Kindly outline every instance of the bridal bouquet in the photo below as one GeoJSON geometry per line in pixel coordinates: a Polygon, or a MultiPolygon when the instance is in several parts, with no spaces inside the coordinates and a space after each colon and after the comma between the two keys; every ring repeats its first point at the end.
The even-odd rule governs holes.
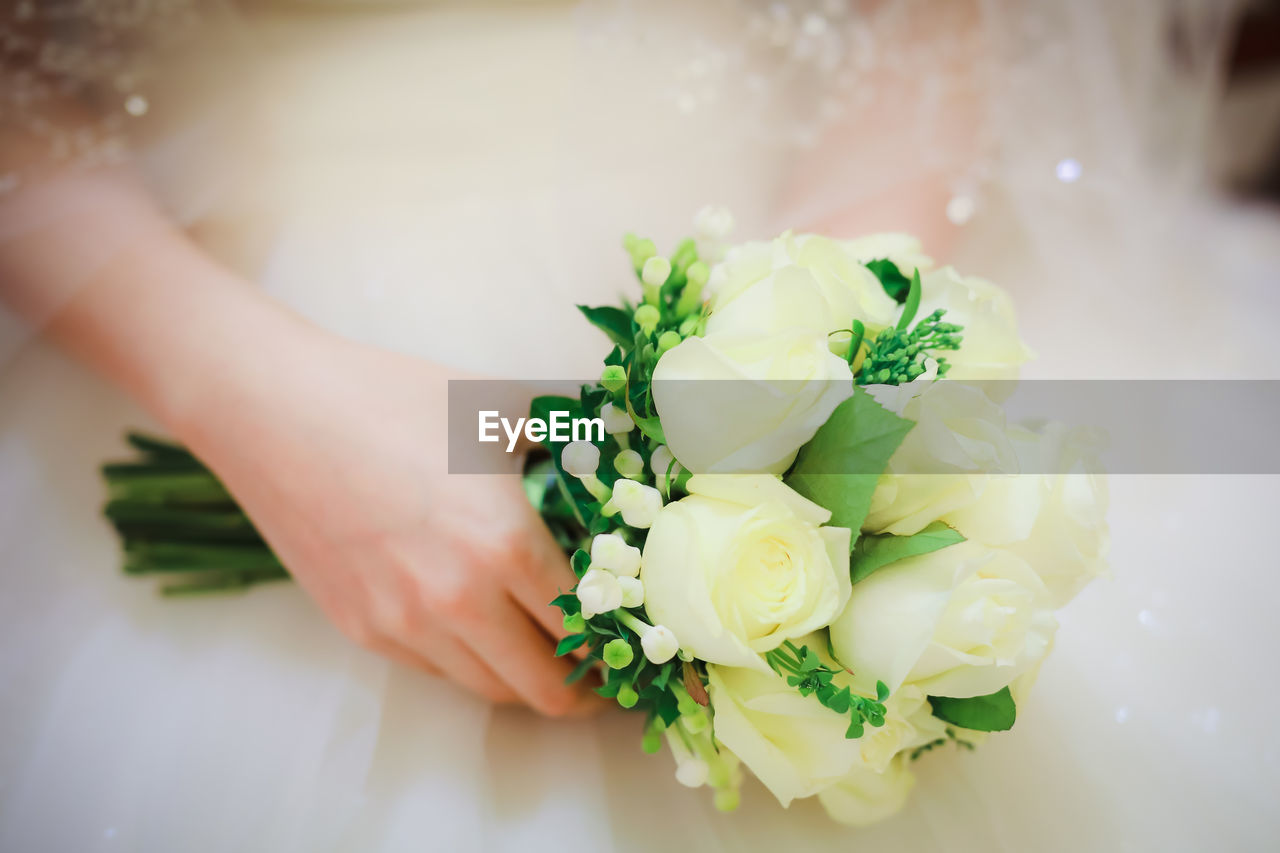
{"type": "MultiPolygon", "coordinates": [[[[913,783],[912,766],[927,752],[950,745],[971,750],[990,732],[1009,730],[1054,639],[1055,612],[1106,566],[1105,487],[1069,430],[1050,424],[1033,429],[1009,423],[986,389],[957,379],[1010,379],[1029,354],[1017,335],[1009,297],[991,283],[934,266],[915,239],[894,233],[846,241],[790,233],[724,250],[712,240],[686,241],[664,257],[650,241],[628,237],[625,243],[641,286],[634,303],[580,309],[613,343],[599,378],[574,397],[546,396],[533,400],[530,422],[567,415],[599,426],[585,439],[548,432],[546,455],[526,468],[526,491],[566,553],[577,583],[553,600],[568,632],[556,652],[583,656],[570,680],[597,675],[600,694],[644,715],[644,750],[670,749],[680,784],[711,788],[718,808],[735,809],[745,770],[754,774],[783,805],[815,795],[833,819],[856,826],[880,820],[901,808],[913,783]]],[[[221,557],[147,540],[147,486],[133,465],[107,467],[117,500],[107,510],[125,537],[129,569],[145,573],[203,558],[202,568],[224,567],[248,521],[191,518],[201,534],[228,537],[221,557]]],[[[136,436],[146,466],[170,466],[168,486],[227,500],[180,448],[136,436]]],[[[244,583],[285,574],[259,550],[219,582],[244,583]]]]}

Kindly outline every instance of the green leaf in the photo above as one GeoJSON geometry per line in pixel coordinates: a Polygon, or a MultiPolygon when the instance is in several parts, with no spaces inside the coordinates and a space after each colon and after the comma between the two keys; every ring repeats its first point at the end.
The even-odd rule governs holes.
{"type": "Polygon", "coordinates": [[[882,568],[903,559],[933,552],[950,545],[965,541],[965,537],[941,521],[935,521],[913,535],[899,536],[888,534],[863,536],[856,543],[853,549],[850,564],[851,580],[856,584],[882,568]]]}
{"type": "Polygon", "coordinates": [[[579,401],[569,397],[557,395],[543,395],[533,398],[530,404],[530,418],[537,418],[545,420],[549,420],[552,411],[568,411],[573,416],[581,416],[579,401]]]}
{"type": "Polygon", "coordinates": [[[590,322],[605,333],[613,342],[625,348],[631,346],[633,338],[632,317],[626,312],[619,308],[611,306],[593,307],[578,305],[577,307],[590,322]]]}
{"type": "Polygon", "coordinates": [[[555,480],[555,470],[554,461],[549,458],[543,458],[526,469],[522,478],[522,482],[527,499],[536,511],[542,511],[548,488],[555,480]]]}
{"type": "Polygon", "coordinates": [[[658,417],[642,417],[637,415],[633,409],[630,412],[637,426],[644,435],[656,443],[663,444],[666,442],[665,436],[658,417]]]}
{"type": "Polygon", "coordinates": [[[585,676],[598,662],[596,658],[588,657],[580,661],[566,678],[565,683],[570,685],[575,683],[585,676]]]}
{"type": "Polygon", "coordinates": [[[663,690],[654,700],[655,712],[665,725],[669,727],[675,723],[681,716],[678,700],[671,690],[663,690]]]}
{"type": "Polygon", "coordinates": [[[863,388],[857,387],[853,395],[840,405],[807,445],[802,448],[786,482],[800,494],[832,512],[830,525],[851,529],[855,540],[868,511],[879,475],[885,468],[890,458],[914,423],[882,408],[863,388]]]}
{"type": "Polygon", "coordinates": [[[972,698],[928,697],[934,715],[945,722],[973,731],[1006,731],[1013,727],[1016,717],[1016,707],[1008,686],[995,693],[972,698]]]}
{"type": "Polygon", "coordinates": [[[670,661],[661,667],[658,674],[652,680],[651,684],[660,690],[665,690],[667,684],[675,667],[675,661],[670,661]]]}
{"type": "Polygon", "coordinates": [[[903,310],[896,327],[899,332],[907,330],[918,311],[921,298],[921,282],[918,269],[915,269],[910,284],[910,288],[903,306],[903,310]]]}
{"type": "Polygon", "coordinates": [[[910,288],[910,281],[893,262],[887,259],[877,259],[864,264],[879,280],[886,293],[897,302],[901,303],[905,300],[910,288]]]}
{"type": "Polygon", "coordinates": [[[581,549],[577,549],[572,556],[571,563],[572,569],[575,575],[580,578],[586,573],[590,566],[590,556],[588,552],[581,549]]]}
{"type": "Polygon", "coordinates": [[[587,635],[584,633],[568,635],[560,640],[556,648],[555,655],[560,656],[565,655],[583,645],[587,640],[587,635]]]}
{"type": "Polygon", "coordinates": [[[580,602],[576,595],[569,593],[562,593],[550,602],[549,605],[561,609],[564,614],[575,614],[581,612],[580,602]]]}

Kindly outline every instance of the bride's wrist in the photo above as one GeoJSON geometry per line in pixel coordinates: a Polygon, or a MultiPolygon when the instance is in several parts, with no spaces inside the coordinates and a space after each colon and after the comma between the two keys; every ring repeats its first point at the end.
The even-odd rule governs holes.
{"type": "Polygon", "coordinates": [[[223,443],[250,440],[270,425],[271,411],[299,389],[300,381],[330,357],[328,353],[344,344],[334,335],[319,328],[246,283],[231,282],[210,291],[198,327],[191,329],[191,341],[157,381],[152,409],[169,431],[201,455],[213,454],[223,443]]]}

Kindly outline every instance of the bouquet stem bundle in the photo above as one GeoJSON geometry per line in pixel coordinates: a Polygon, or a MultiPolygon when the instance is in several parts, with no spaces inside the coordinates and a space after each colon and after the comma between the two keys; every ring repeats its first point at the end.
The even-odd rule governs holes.
{"type": "Polygon", "coordinates": [[[215,475],[183,446],[138,432],[130,432],[125,439],[138,455],[133,461],[105,463],[101,468],[110,495],[103,512],[122,540],[125,572],[132,575],[158,575],[166,578],[160,589],[165,595],[183,595],[242,588],[255,583],[289,578],[286,570],[245,514],[215,475]]]}

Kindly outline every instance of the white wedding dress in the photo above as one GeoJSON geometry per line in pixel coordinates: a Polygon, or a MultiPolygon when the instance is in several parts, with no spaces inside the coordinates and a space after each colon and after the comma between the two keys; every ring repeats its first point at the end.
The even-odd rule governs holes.
{"type": "MultiPolygon", "coordinates": [[[[1114,579],[1096,582],[1062,613],[1057,645],[1013,730],[970,754],[938,749],[917,762],[919,783],[905,811],[888,822],[856,832],[830,823],[812,801],[783,810],[760,785],[748,782],[737,814],[717,814],[707,793],[678,786],[670,756],[641,754],[638,719],[620,712],[570,724],[485,705],[448,684],[388,663],[351,645],[289,583],[231,596],[162,601],[148,584],[120,576],[115,540],[97,512],[104,496],[95,466],[122,451],[121,431],[148,421],[134,405],[44,343],[30,340],[0,373],[0,851],[843,850],[1259,849],[1275,841],[1280,749],[1274,718],[1280,567],[1269,539],[1280,497],[1277,477],[1117,476],[1111,482],[1114,579]]],[[[743,238],[819,222],[870,197],[881,172],[875,138],[817,161],[803,138],[832,108],[813,102],[814,79],[768,65],[753,78],[738,48],[763,32],[803,60],[795,40],[826,38],[841,4],[811,3],[784,22],[764,4],[672,5],[317,4],[246,10],[236,54],[223,57],[224,112],[143,152],[158,188],[216,254],[319,323],[360,340],[506,377],[594,376],[605,346],[572,304],[609,301],[630,283],[619,236],[633,229],[669,247],[708,201],[731,206],[743,238]],[[797,86],[796,99],[748,96],[760,87],[797,86]]],[[[1040,51],[999,41],[1022,30],[983,18],[987,60],[1020,75],[982,110],[983,156],[956,146],[980,168],[953,173],[951,216],[967,222],[946,258],[1013,291],[1039,376],[1275,378],[1280,370],[1270,338],[1280,257],[1280,225],[1202,196],[1194,179],[1195,129],[1203,125],[1212,87],[1140,73],[1160,44],[1158,21],[1091,3],[1041,9],[1040,51]]],[[[891,50],[872,29],[847,31],[835,71],[891,50]]],[[[945,74],[944,41],[904,47],[908,75],[945,74]]],[[[950,142],[945,128],[906,141],[929,167],[950,142]]],[[[933,10],[905,3],[915,22],[933,10]]]]}

